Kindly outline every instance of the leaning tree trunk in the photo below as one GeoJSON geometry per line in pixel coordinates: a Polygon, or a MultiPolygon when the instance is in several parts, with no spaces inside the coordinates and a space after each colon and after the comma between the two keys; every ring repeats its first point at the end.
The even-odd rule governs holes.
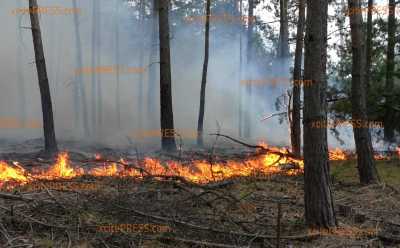
{"type": "MultiPolygon", "coordinates": [[[[250,74],[251,69],[253,48],[253,24],[252,19],[253,21],[254,0],[249,0],[248,13],[248,21],[247,44],[247,80],[250,80],[251,72],[250,74]]],[[[252,121],[250,113],[251,109],[252,87],[252,86],[250,83],[246,84],[245,109],[246,107],[244,122],[244,137],[249,138],[251,137],[251,129],[252,121]]]]}
{"type": "Polygon", "coordinates": [[[205,104],[205,95],[207,76],[208,65],[209,55],[209,39],[210,23],[211,1],[212,0],[206,0],[206,14],[205,35],[205,51],[202,75],[201,87],[200,96],[200,103],[199,110],[197,136],[197,145],[202,146],[204,145],[203,140],[203,124],[204,120],[205,104]]]}
{"type": "Polygon", "coordinates": [[[306,224],[310,227],[319,227],[328,228],[336,226],[337,222],[334,210],[333,197],[330,183],[327,138],[327,129],[315,128],[312,125],[314,121],[321,121],[326,123],[326,73],[325,69],[326,61],[326,44],[327,39],[326,34],[327,24],[327,0],[308,0],[307,5],[307,24],[305,42],[305,50],[304,79],[310,79],[314,82],[309,86],[304,88],[304,107],[303,111],[304,121],[304,188],[305,214],[306,224]]]}
{"type": "MultiPolygon", "coordinates": [[[[363,26],[362,13],[355,13],[350,16],[351,39],[352,43],[352,96],[351,94],[352,109],[353,129],[357,153],[357,159],[360,182],[365,184],[374,183],[379,181],[374,159],[373,154],[373,149],[371,141],[371,136],[367,125],[366,103],[365,74],[365,60],[364,53],[365,51],[363,31],[362,30],[363,26]]],[[[361,5],[360,0],[348,0],[348,5],[350,9],[360,9],[361,5]]]]}
{"type": "Polygon", "coordinates": [[[173,132],[171,135],[171,130],[175,131],[174,130],[173,108],[172,103],[172,92],[171,73],[170,50],[169,20],[169,0],[160,0],[159,3],[159,23],[160,55],[160,115],[162,138],[161,138],[163,150],[175,151],[176,147],[175,138],[173,132]]]}
{"type": "Polygon", "coordinates": [[[387,54],[386,77],[385,93],[386,97],[385,96],[386,102],[386,109],[384,119],[384,134],[385,140],[389,141],[393,141],[394,135],[394,130],[396,121],[393,118],[393,112],[390,107],[394,105],[393,98],[392,93],[393,95],[394,81],[394,73],[395,43],[396,43],[395,39],[396,27],[395,8],[396,4],[395,5],[395,0],[389,0],[389,4],[388,29],[388,37],[387,54]]]}
{"type": "MultiPolygon", "coordinates": [[[[78,111],[78,120],[81,113],[82,115],[82,121],[84,132],[84,134],[87,138],[89,135],[89,127],[87,115],[88,115],[87,110],[86,93],[85,88],[83,84],[82,74],[80,72],[77,76],[76,74],[75,84],[77,85],[76,89],[80,93],[76,95],[78,95],[78,99],[76,99],[78,106],[78,110],[80,106],[82,108],[82,112],[78,111]],[[81,105],[79,106],[78,102],[81,105]]],[[[79,20],[77,11],[75,11],[74,12],[74,20],[75,32],[76,54],[76,62],[78,67],[78,71],[82,70],[83,65],[82,58],[82,51],[80,33],[79,20]]],[[[77,9],[77,5],[76,0],[73,0],[73,7],[75,10],[77,9]]]]}
{"type": "Polygon", "coordinates": [[[43,121],[44,132],[45,146],[45,152],[50,154],[58,151],[55,133],[54,124],[52,105],[50,90],[46,67],[44,52],[42,41],[41,32],[39,21],[38,14],[36,10],[38,9],[37,0],[29,0],[29,4],[32,35],[35,55],[35,61],[36,65],[40,91],[42,107],[43,121]]]}
{"type": "MultiPolygon", "coordinates": [[[[293,104],[291,128],[291,136],[292,152],[298,156],[300,156],[301,152],[301,84],[293,83],[293,104]]],[[[295,57],[293,77],[293,82],[301,82],[302,76],[302,61],[304,33],[305,11],[305,0],[299,0],[299,14],[297,26],[297,31],[296,44],[295,57]]]]}

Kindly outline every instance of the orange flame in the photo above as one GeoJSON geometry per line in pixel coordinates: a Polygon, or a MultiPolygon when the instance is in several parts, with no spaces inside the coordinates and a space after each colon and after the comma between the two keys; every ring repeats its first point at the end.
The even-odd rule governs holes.
{"type": "MultiPolygon", "coordinates": [[[[17,182],[21,185],[26,183],[33,179],[43,179],[50,180],[63,178],[64,179],[70,179],[84,175],[90,175],[98,177],[106,176],[129,177],[142,177],[148,175],[157,177],[170,176],[177,176],[182,177],[186,180],[198,183],[208,183],[214,181],[219,181],[234,177],[242,176],[267,175],[278,173],[284,173],[288,175],[296,175],[302,172],[304,165],[302,160],[293,158],[286,155],[290,152],[286,149],[270,147],[265,144],[261,144],[274,152],[278,152],[281,154],[270,153],[264,154],[258,157],[250,158],[243,161],[231,161],[211,163],[203,160],[192,161],[189,165],[174,161],[161,162],[160,160],[146,157],[139,165],[130,165],[128,161],[122,158],[119,160],[118,164],[114,162],[104,162],[103,166],[93,168],[87,171],[82,168],[75,168],[71,166],[67,152],[60,153],[55,164],[46,170],[35,171],[31,173],[25,171],[16,161],[13,168],[4,162],[0,162],[0,189],[5,182],[12,181],[17,182]]],[[[96,160],[102,156],[96,154],[96,160]]]]}
{"type": "Polygon", "coordinates": [[[336,161],[347,160],[348,158],[347,154],[341,149],[339,148],[334,148],[336,149],[329,150],[329,160],[336,161]]]}

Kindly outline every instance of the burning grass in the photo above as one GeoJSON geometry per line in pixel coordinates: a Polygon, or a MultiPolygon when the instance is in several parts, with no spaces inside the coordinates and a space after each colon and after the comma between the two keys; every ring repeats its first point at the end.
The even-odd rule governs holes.
{"type": "MultiPolygon", "coordinates": [[[[180,160],[147,158],[141,159],[112,157],[98,154],[94,158],[76,159],[73,153],[70,159],[66,153],[60,154],[55,162],[41,161],[44,165],[35,169],[25,169],[18,163],[0,163],[3,188],[7,188],[8,194],[0,193],[0,246],[9,247],[21,246],[32,247],[219,247],[270,247],[276,244],[278,213],[278,203],[282,206],[280,241],[282,247],[327,247],[335,243],[337,247],[367,243],[376,248],[383,243],[378,239],[380,230],[390,223],[400,223],[400,213],[392,210],[400,207],[400,200],[393,188],[380,185],[365,187],[348,183],[347,177],[357,175],[353,169],[343,174],[336,172],[342,166],[354,167],[354,161],[333,161],[332,172],[335,176],[334,190],[340,224],[340,228],[329,233],[306,229],[304,222],[302,163],[295,164],[293,158],[285,157],[286,150],[272,148],[268,155],[259,151],[254,154],[238,158],[215,154],[208,160],[196,158],[188,159],[191,155],[183,154],[180,160]],[[99,227],[119,226],[110,233],[99,227]],[[352,209],[343,214],[339,205],[352,209]],[[358,215],[365,216],[362,222],[356,220],[358,215]]],[[[386,180],[390,173],[381,175],[386,180]]]]}

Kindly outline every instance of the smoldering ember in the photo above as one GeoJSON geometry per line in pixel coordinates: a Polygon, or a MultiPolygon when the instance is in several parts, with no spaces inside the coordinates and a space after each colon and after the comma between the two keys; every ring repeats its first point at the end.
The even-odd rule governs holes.
{"type": "Polygon", "coordinates": [[[123,247],[196,247],[245,248],[278,247],[400,247],[400,49],[399,0],[373,1],[282,0],[278,1],[236,0],[16,0],[0,2],[2,29],[0,83],[0,247],[67,247],[123,247]],[[385,7],[388,11],[377,13],[376,6],[385,7]]]}

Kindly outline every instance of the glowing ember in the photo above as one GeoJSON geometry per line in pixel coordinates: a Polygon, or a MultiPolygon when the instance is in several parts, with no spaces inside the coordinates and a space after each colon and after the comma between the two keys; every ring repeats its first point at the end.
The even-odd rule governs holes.
{"type": "Polygon", "coordinates": [[[396,148],[397,154],[400,160],[400,146],[396,148]]]}
{"type": "Polygon", "coordinates": [[[338,161],[342,160],[346,160],[348,159],[347,155],[344,151],[339,148],[334,148],[336,149],[329,150],[329,160],[338,161]]]}
{"type": "Polygon", "coordinates": [[[102,158],[101,154],[96,153],[95,156],[96,161],[97,160],[101,160],[102,158]]]}

